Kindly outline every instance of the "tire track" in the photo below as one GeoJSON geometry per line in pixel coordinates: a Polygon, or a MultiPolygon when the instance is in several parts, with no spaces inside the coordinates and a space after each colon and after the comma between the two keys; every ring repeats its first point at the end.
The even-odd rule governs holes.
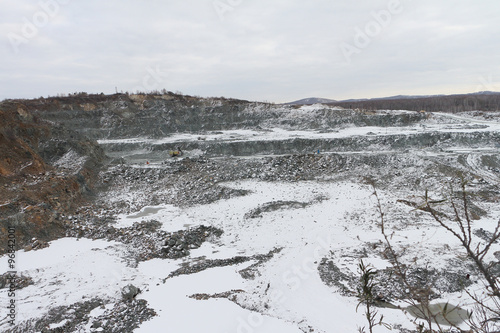
{"type": "Polygon", "coordinates": [[[498,185],[500,182],[500,178],[494,173],[487,170],[486,169],[481,160],[482,154],[468,154],[466,160],[467,166],[476,174],[492,185],[498,185]]]}

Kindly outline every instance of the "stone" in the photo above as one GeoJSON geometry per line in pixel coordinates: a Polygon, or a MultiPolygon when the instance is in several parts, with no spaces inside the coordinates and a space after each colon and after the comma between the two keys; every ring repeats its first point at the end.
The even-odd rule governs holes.
{"type": "Polygon", "coordinates": [[[122,296],[123,299],[129,301],[133,300],[140,292],[140,289],[136,287],[131,284],[130,284],[122,288],[121,292],[122,296]]]}

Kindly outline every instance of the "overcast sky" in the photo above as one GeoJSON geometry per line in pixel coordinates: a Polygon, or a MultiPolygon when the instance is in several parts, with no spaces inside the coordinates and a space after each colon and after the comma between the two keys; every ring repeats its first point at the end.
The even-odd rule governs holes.
{"type": "Polygon", "coordinates": [[[1,39],[0,98],[36,97],[83,91],[91,93],[163,89],[201,96],[221,96],[261,101],[284,102],[310,97],[339,99],[389,96],[403,94],[446,94],[493,90],[500,91],[500,1],[496,0],[309,0],[149,0],[145,1],[119,0],[0,0],[0,33],[1,39]]]}

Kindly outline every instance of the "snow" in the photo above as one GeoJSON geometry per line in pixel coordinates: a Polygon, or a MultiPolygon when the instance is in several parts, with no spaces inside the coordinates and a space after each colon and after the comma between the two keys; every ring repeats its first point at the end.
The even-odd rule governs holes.
{"type": "MultiPolygon", "coordinates": [[[[303,280],[305,288],[298,294],[295,289],[301,275],[295,276],[294,265],[312,270],[313,263],[308,258],[318,259],[330,248],[330,240],[320,238],[328,235],[332,237],[343,229],[336,221],[347,210],[363,206],[369,191],[350,184],[345,184],[335,188],[308,183],[299,185],[284,184],[261,184],[257,182],[243,182],[226,185],[252,190],[252,194],[244,200],[236,199],[224,200],[205,207],[199,206],[186,209],[183,223],[220,225],[227,231],[219,246],[207,243],[190,256],[205,256],[209,258],[225,258],[244,253],[248,255],[266,252],[278,246],[285,246],[290,249],[285,251],[278,262],[267,267],[265,276],[275,288],[281,288],[287,301],[281,304],[280,312],[272,316],[263,316],[244,309],[224,299],[199,301],[187,298],[190,294],[223,292],[233,289],[248,289],[247,283],[237,272],[242,266],[211,269],[197,274],[168,279],[165,284],[158,282],[179,266],[173,260],[154,260],[143,263],[137,268],[126,267],[125,248],[118,243],[83,239],[65,238],[53,242],[44,250],[17,253],[18,270],[35,278],[35,285],[18,291],[19,320],[24,320],[29,318],[42,316],[49,306],[67,305],[96,296],[112,299],[119,297],[120,288],[129,283],[144,285],[150,290],[139,296],[147,301],[161,316],[145,324],[137,332],[150,332],[165,326],[174,331],[196,332],[194,331],[217,332],[242,329],[247,324],[256,332],[300,332],[292,323],[299,317],[309,317],[311,305],[324,298],[324,292],[334,294],[316,278],[303,280]],[[339,207],[332,212],[332,202],[317,204],[303,210],[279,211],[266,213],[264,217],[247,221],[243,216],[246,211],[271,200],[311,200],[320,193],[335,197],[333,207],[339,207]],[[216,217],[212,211],[220,212],[216,217]],[[303,303],[307,297],[309,302],[303,303]],[[190,320],[194,316],[198,320],[190,320]]],[[[159,206],[148,213],[146,208],[141,212],[149,217],[161,218],[161,213],[172,212],[173,207],[159,206]]],[[[318,321],[326,320],[323,316],[331,318],[331,313],[327,312],[319,316],[318,321]]],[[[0,266],[7,267],[5,255],[0,261],[0,266]]],[[[6,302],[6,292],[1,292],[0,297],[2,302],[6,302]]],[[[337,297],[341,308],[345,308],[343,300],[337,297]]],[[[334,298],[327,302],[330,309],[334,298]]],[[[163,222],[172,223],[170,217],[163,222]]]]}
{"type": "MultiPolygon", "coordinates": [[[[135,332],[200,332],[211,333],[228,332],[263,333],[267,332],[300,333],[313,326],[318,332],[353,332],[367,324],[362,311],[356,312],[357,298],[340,296],[336,289],[325,285],[318,274],[317,265],[325,257],[333,258],[338,266],[356,274],[359,257],[343,255],[362,248],[367,242],[376,243],[382,241],[372,188],[353,179],[341,181],[268,182],[253,180],[219,184],[226,187],[251,191],[248,195],[201,205],[180,208],[173,205],[146,206],[136,213],[117,215],[116,228],[130,227],[133,223],[154,219],[161,222],[163,231],[174,231],[199,225],[213,225],[225,231],[219,239],[206,242],[184,259],[155,259],[140,263],[137,267],[130,265],[127,247],[121,243],[85,239],[65,238],[51,242],[49,247],[42,250],[16,253],[17,271],[33,278],[35,284],[17,291],[18,320],[43,317],[50,307],[68,305],[95,297],[103,298],[112,303],[119,300],[121,287],[132,284],[144,291],[137,297],[147,300],[158,316],[140,326],[135,332]],[[251,256],[280,248],[280,252],[259,267],[259,274],[252,280],[244,279],[238,272],[256,262],[252,261],[234,266],[212,268],[193,274],[164,279],[182,265],[200,259],[225,259],[240,255],[251,256]],[[260,217],[250,218],[245,214],[259,207],[280,201],[295,201],[309,204],[304,208],[289,208],[263,212],[260,217]],[[204,300],[189,298],[193,294],[226,292],[231,290],[242,290],[236,304],[224,298],[204,300]]],[[[471,133],[470,125],[481,125],[472,131],[500,131],[500,123],[447,114],[438,114],[424,126],[392,127],[349,127],[330,132],[291,130],[272,128],[264,131],[250,130],[231,130],[201,134],[181,133],[160,139],[139,138],[99,140],[101,144],[137,143],[155,145],[185,141],[289,140],[294,138],[327,139],[372,135],[380,136],[438,132],[471,133]]],[[[432,262],[432,267],[446,269],[446,261],[462,253],[460,245],[446,230],[437,227],[428,215],[412,216],[412,207],[396,203],[398,193],[380,191],[379,195],[384,206],[389,232],[398,231],[390,238],[396,248],[412,246],[411,256],[418,255],[419,262],[432,262]]],[[[408,319],[401,310],[378,309],[388,323],[409,323],[408,319]]],[[[487,217],[475,222],[475,227],[490,230],[500,216],[500,210],[492,209],[487,217]]],[[[85,161],[70,151],[55,164],[74,169],[85,161]]],[[[391,265],[387,260],[372,255],[362,260],[376,269],[383,269],[391,265]]],[[[477,157],[470,148],[452,147],[449,152],[471,152],[466,161],[473,169],[477,163],[477,157]]],[[[447,295],[441,300],[463,305],[464,292],[447,295]]],[[[109,198],[113,201],[128,200],[138,193],[115,193],[109,198]]],[[[497,175],[477,169],[486,180],[498,183],[497,175]]],[[[323,109],[323,105],[302,106],[298,112],[306,112],[323,109]]],[[[8,304],[7,289],[1,289],[0,304],[8,304]]],[[[96,307],[90,315],[95,318],[106,310],[96,307]]],[[[420,151],[415,154],[439,156],[440,152],[420,151]]],[[[0,267],[7,267],[7,255],[0,258],[0,267]]],[[[376,328],[375,332],[384,332],[383,328],[376,328]]],[[[52,327],[63,326],[63,321],[52,327]]],[[[6,327],[0,321],[0,330],[6,327]]]]}
{"type": "MultiPolygon", "coordinates": [[[[154,218],[162,222],[166,229],[175,230],[185,225],[215,225],[226,231],[217,243],[206,243],[183,260],[156,259],[141,263],[136,268],[127,266],[127,251],[124,245],[113,242],[66,238],[51,242],[50,247],[37,251],[17,251],[18,271],[33,277],[36,284],[18,291],[19,320],[43,316],[49,306],[67,305],[97,296],[113,301],[119,299],[121,287],[131,283],[145,291],[137,297],[146,299],[159,316],[143,324],[135,332],[153,332],[167,329],[174,332],[301,332],[300,328],[311,326],[322,332],[352,332],[365,324],[362,311],[356,312],[357,299],[339,295],[334,288],[327,287],[320,279],[316,269],[318,261],[329,254],[356,248],[369,241],[377,241],[381,238],[374,221],[374,200],[371,187],[350,182],[326,183],[316,182],[284,183],[269,183],[258,181],[243,181],[224,184],[225,186],[252,191],[245,199],[235,198],[182,209],[167,205],[147,207],[136,214],[119,216],[118,225],[125,226],[139,219],[154,218]],[[241,255],[263,254],[278,247],[283,249],[262,266],[259,275],[253,280],[244,280],[238,271],[254,263],[250,262],[235,266],[213,268],[191,275],[182,275],[162,281],[183,262],[188,262],[194,258],[221,259],[241,255]],[[303,209],[278,210],[262,213],[262,217],[246,218],[245,213],[263,204],[280,200],[293,200],[312,203],[303,209]],[[244,290],[241,302],[245,309],[225,299],[197,300],[187,297],[196,293],[216,293],[233,290],[244,290]],[[357,220],[351,218],[354,212],[361,217],[357,220]],[[320,195],[325,199],[321,201],[313,201],[320,195]],[[258,307],[260,313],[247,310],[258,307]]],[[[453,245],[453,239],[442,229],[426,230],[423,223],[418,230],[410,227],[399,231],[393,240],[395,244],[410,239],[422,246],[422,258],[435,256],[433,248],[445,242],[453,245]]],[[[387,321],[406,322],[401,310],[379,309],[387,321]]],[[[338,258],[340,266],[355,272],[359,260],[338,258]]],[[[363,259],[378,269],[386,268],[390,263],[377,257],[363,259]]],[[[384,202],[394,201],[395,197],[384,191],[381,195],[384,202]]],[[[476,224],[487,228],[494,216],[476,224]]],[[[0,302],[7,302],[6,290],[1,290],[0,302]]],[[[0,258],[0,267],[7,267],[7,256],[0,258]]],[[[98,316],[104,309],[95,309],[90,316],[98,316]]],[[[398,209],[403,211],[411,209],[402,205],[398,209]]],[[[453,300],[459,301],[459,294],[453,300]]]]}
{"type": "Polygon", "coordinates": [[[173,232],[193,226],[200,225],[183,210],[173,205],[160,205],[158,206],[145,206],[138,212],[130,214],[121,214],[117,215],[117,222],[114,226],[117,228],[123,228],[132,226],[134,223],[153,219],[163,222],[162,230],[169,232],[173,232]]]}
{"type": "Polygon", "coordinates": [[[62,168],[67,169],[73,173],[75,173],[79,171],[83,166],[87,159],[87,157],[83,156],[81,156],[77,153],[72,150],[69,150],[68,152],[64,154],[61,158],[54,162],[54,166],[62,168]]]}
{"type": "Polygon", "coordinates": [[[316,103],[316,104],[309,105],[305,105],[301,106],[298,110],[309,112],[327,109],[336,110],[343,110],[343,108],[339,107],[330,107],[320,103],[316,103]]]}
{"type": "Polygon", "coordinates": [[[215,293],[244,288],[244,281],[236,271],[245,265],[240,265],[235,267],[216,268],[193,275],[177,277],[170,279],[163,285],[151,287],[149,291],[141,295],[161,315],[143,324],[136,332],[159,332],[166,328],[170,331],[177,332],[243,332],[249,328],[258,332],[301,332],[293,325],[274,318],[269,317],[243,309],[236,305],[224,299],[214,299],[200,301],[186,297],[201,291],[208,293],[215,293]]]}
{"type": "Polygon", "coordinates": [[[403,135],[407,135],[427,133],[459,133],[482,132],[500,131],[500,123],[495,121],[478,120],[445,113],[442,114],[438,113],[435,119],[422,125],[422,124],[403,127],[391,127],[369,126],[358,127],[352,126],[335,130],[330,132],[311,130],[289,130],[276,127],[263,130],[248,130],[244,129],[234,130],[227,130],[203,134],[183,133],[173,134],[165,138],[158,139],[138,138],[116,139],[109,139],[97,140],[101,144],[115,144],[138,143],[152,145],[170,144],[174,145],[181,142],[202,140],[203,141],[222,141],[226,142],[247,141],[263,141],[286,140],[295,138],[306,139],[336,139],[370,135],[374,136],[403,135]]]}
{"type": "Polygon", "coordinates": [[[50,324],[49,327],[51,329],[53,329],[61,327],[65,325],[68,321],[67,319],[64,320],[59,323],[55,324],[50,324]]]}
{"type": "MultiPolygon", "coordinates": [[[[118,243],[96,240],[69,238],[64,238],[51,242],[49,247],[38,251],[16,251],[16,257],[17,271],[33,278],[35,284],[22,289],[16,292],[18,312],[18,317],[20,321],[43,316],[50,307],[69,305],[96,296],[110,299],[114,299],[120,295],[120,288],[128,281],[133,281],[137,273],[127,265],[124,257],[127,252],[124,245],[118,243]]],[[[0,292],[0,304],[7,304],[7,290],[3,289],[0,292]]],[[[2,256],[0,260],[0,267],[7,267],[7,256],[2,256]]]]}

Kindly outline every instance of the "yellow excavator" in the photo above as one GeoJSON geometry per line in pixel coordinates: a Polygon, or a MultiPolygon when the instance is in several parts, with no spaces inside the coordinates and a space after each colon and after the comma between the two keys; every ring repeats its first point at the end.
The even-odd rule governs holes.
{"type": "Polygon", "coordinates": [[[180,147],[177,147],[177,150],[173,150],[169,151],[169,155],[172,157],[179,157],[183,155],[183,153],[180,147]]]}

